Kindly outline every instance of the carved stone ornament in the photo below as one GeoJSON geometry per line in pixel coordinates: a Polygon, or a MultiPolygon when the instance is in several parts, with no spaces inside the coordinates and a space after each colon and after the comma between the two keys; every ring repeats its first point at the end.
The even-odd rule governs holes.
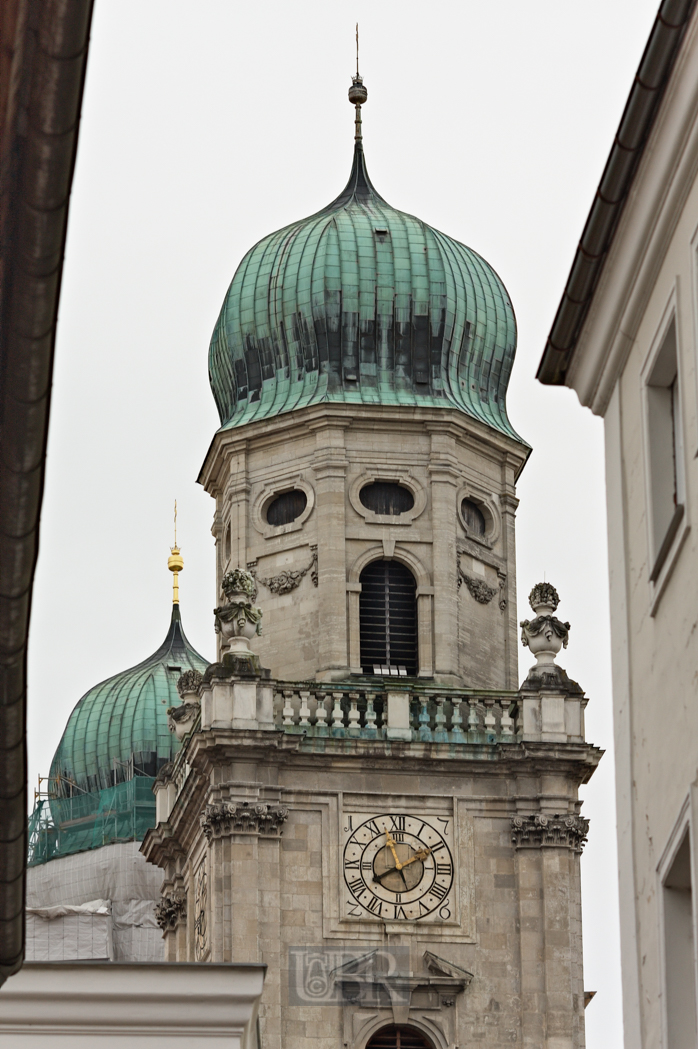
{"type": "Polygon", "coordinates": [[[155,909],[156,920],[163,932],[174,931],[180,921],[186,919],[186,893],[182,890],[176,890],[170,893],[163,894],[155,909]]]}
{"type": "Polygon", "coordinates": [[[556,656],[562,647],[567,648],[570,627],[570,623],[561,621],[553,615],[559,603],[559,595],[550,583],[538,583],[532,590],[529,596],[529,601],[536,616],[533,620],[525,620],[520,622],[522,644],[536,656],[537,666],[553,664],[556,656]]]}
{"type": "Polygon", "coordinates": [[[206,860],[200,864],[195,877],[194,925],[195,947],[195,960],[200,961],[206,956],[208,949],[208,882],[206,860]]]}
{"type": "Polygon", "coordinates": [[[581,854],[589,832],[589,820],[577,815],[557,815],[534,814],[510,816],[513,845],[517,848],[565,847],[581,854]]]}
{"type": "Polygon", "coordinates": [[[202,680],[202,675],[198,670],[190,669],[183,672],[180,676],[177,682],[177,691],[183,699],[185,695],[194,693],[198,695],[198,689],[202,680]]]}
{"type": "Polygon", "coordinates": [[[499,607],[501,611],[505,610],[507,606],[506,588],[507,576],[500,570],[498,570],[499,592],[500,592],[499,603],[499,607]]]}
{"type": "Polygon", "coordinates": [[[318,587],[318,574],[317,567],[318,563],[317,546],[310,546],[311,562],[302,570],[285,570],[272,577],[266,578],[256,575],[256,561],[250,565],[250,572],[258,583],[262,584],[274,594],[283,595],[297,588],[305,576],[310,573],[313,586],[318,587]]]}
{"type": "Polygon", "coordinates": [[[234,647],[249,651],[248,640],[257,635],[261,635],[262,610],[253,604],[257,589],[254,577],[250,572],[238,568],[225,574],[221,584],[223,603],[214,610],[216,632],[222,634],[227,647],[234,647]],[[236,639],[240,640],[238,647],[230,644],[236,639]]]}
{"type": "Polygon", "coordinates": [[[246,802],[240,803],[223,802],[207,806],[200,817],[200,824],[209,843],[216,839],[236,833],[263,834],[280,834],[282,826],[288,816],[288,809],[281,806],[274,806],[264,803],[250,804],[246,802]]]}
{"type": "Polygon", "coordinates": [[[535,584],[529,595],[529,604],[535,612],[539,606],[545,606],[550,608],[552,614],[557,608],[559,604],[559,596],[554,586],[546,582],[535,584]]]}
{"type": "Polygon", "coordinates": [[[200,713],[200,702],[184,702],[176,706],[169,707],[167,710],[169,731],[176,735],[177,739],[181,741],[191,730],[198,718],[200,713]]]}
{"type": "Polygon", "coordinates": [[[485,604],[489,603],[495,595],[499,592],[497,588],[493,588],[486,584],[484,580],[473,577],[467,574],[459,567],[459,578],[458,583],[459,587],[464,581],[471,595],[478,603],[485,604]]]}
{"type": "Polygon", "coordinates": [[[223,594],[230,600],[237,597],[237,595],[244,594],[251,600],[255,599],[257,590],[255,580],[251,573],[239,568],[237,568],[226,573],[223,578],[221,586],[223,594]]]}

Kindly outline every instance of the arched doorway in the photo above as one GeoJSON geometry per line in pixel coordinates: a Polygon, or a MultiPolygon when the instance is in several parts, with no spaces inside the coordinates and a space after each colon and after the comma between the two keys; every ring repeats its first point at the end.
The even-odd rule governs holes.
{"type": "Polygon", "coordinates": [[[370,563],[360,574],[361,589],[359,606],[360,614],[360,655],[363,673],[392,673],[410,676],[416,675],[418,662],[416,582],[411,572],[402,563],[392,560],[378,560],[370,563]]]}
{"type": "Polygon", "coordinates": [[[391,1025],[382,1028],[374,1034],[366,1045],[366,1049],[434,1049],[433,1044],[418,1030],[412,1027],[391,1025]]]}

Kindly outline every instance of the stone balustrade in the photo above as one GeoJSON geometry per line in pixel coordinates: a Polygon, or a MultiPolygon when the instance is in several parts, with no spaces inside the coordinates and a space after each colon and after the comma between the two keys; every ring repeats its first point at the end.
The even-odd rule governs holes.
{"type": "Polygon", "coordinates": [[[287,733],[324,738],[398,739],[409,741],[459,744],[472,743],[516,742],[522,726],[518,717],[519,698],[516,693],[498,695],[482,694],[478,695],[422,690],[418,692],[340,688],[330,685],[319,687],[314,684],[304,688],[289,683],[287,688],[277,687],[274,697],[274,725],[287,733]]]}

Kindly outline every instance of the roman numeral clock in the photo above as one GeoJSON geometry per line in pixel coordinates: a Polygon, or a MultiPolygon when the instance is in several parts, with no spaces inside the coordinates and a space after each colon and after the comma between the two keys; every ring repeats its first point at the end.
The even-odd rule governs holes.
{"type": "Polygon", "coordinates": [[[453,922],[456,918],[455,875],[452,817],[389,812],[372,814],[344,813],[342,866],[343,880],[343,918],[348,919],[377,919],[383,921],[453,922]]]}

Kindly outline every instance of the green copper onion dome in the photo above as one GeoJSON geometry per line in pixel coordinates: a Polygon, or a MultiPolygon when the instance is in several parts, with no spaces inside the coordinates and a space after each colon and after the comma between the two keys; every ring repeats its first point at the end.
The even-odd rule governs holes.
{"type": "Polygon", "coordinates": [[[134,775],[155,776],[160,767],[172,758],[179,747],[177,739],[168,729],[167,708],[180,703],[176,685],[181,673],[189,669],[204,671],[209,664],[189,643],[182,628],[179,604],[175,602],[167,636],[154,654],[136,666],[108,679],[89,690],[74,708],[52,762],[50,779],[56,782],[59,796],[72,791],[71,782],[81,791],[97,792],[134,775]]]}
{"type": "MultiPolygon", "coordinates": [[[[386,405],[453,407],[520,441],[507,418],[505,399],[516,347],[516,321],[507,291],[492,267],[471,249],[415,218],[390,206],[374,188],[368,176],[361,138],[360,107],[357,103],[357,131],[351,176],[345,190],[323,210],[262,239],[244,257],[229,288],[209,346],[209,377],[223,427],[236,426],[322,402],[386,405]]],[[[355,103],[364,88],[358,75],[349,93],[355,103]]]]}

